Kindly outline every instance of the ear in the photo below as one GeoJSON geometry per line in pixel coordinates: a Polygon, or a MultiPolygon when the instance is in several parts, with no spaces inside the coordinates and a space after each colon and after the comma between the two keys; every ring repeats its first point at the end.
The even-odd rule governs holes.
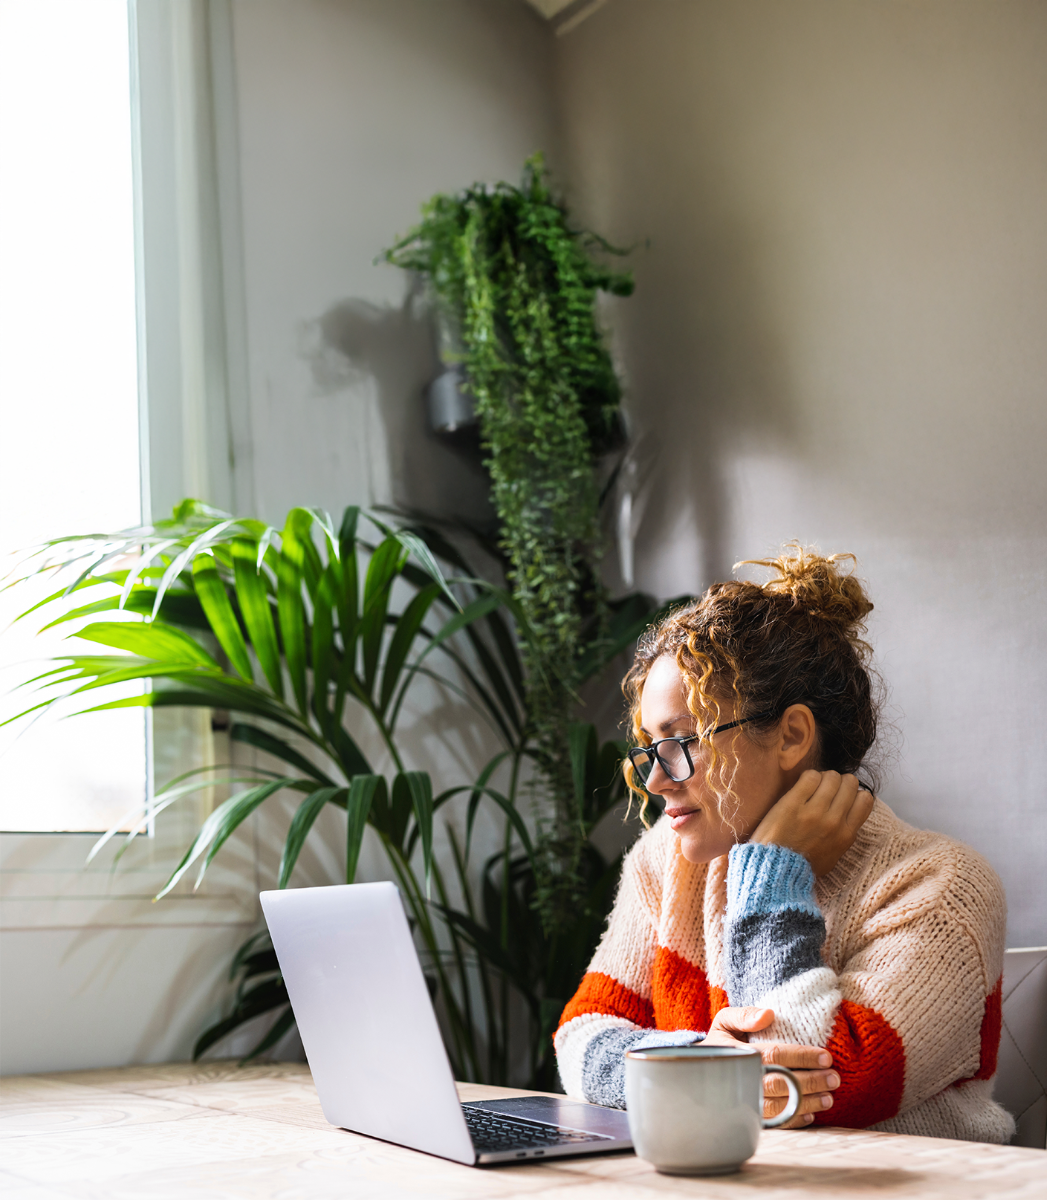
{"type": "Polygon", "coordinates": [[[786,709],[781,719],[778,749],[778,762],[780,769],[786,772],[794,770],[802,765],[810,765],[807,760],[812,757],[817,745],[817,726],[812,711],[804,704],[795,704],[786,709]]]}

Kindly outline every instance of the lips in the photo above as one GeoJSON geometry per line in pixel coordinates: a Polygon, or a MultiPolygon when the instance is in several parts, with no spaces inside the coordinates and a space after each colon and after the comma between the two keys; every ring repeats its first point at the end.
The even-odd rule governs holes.
{"type": "Polygon", "coordinates": [[[689,818],[696,815],[701,811],[700,807],[693,808],[689,808],[670,806],[665,809],[665,815],[670,818],[671,826],[674,830],[678,829],[684,825],[689,818]]]}

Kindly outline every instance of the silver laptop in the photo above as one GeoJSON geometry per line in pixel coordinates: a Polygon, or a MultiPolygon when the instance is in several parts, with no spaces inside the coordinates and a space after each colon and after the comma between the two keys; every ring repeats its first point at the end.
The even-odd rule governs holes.
{"type": "Polygon", "coordinates": [[[461,1104],[397,887],[385,882],[262,892],[260,899],[325,1117],[336,1126],[470,1165],[512,1162],[631,1149],[626,1113],[570,1099],[532,1096],[461,1104]]]}

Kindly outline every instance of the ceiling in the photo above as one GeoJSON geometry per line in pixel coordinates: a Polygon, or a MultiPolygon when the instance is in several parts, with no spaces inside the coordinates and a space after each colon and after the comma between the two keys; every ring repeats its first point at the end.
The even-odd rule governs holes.
{"type": "Polygon", "coordinates": [[[607,0],[525,0],[528,4],[542,15],[553,27],[558,36],[568,33],[604,4],[607,0]]]}

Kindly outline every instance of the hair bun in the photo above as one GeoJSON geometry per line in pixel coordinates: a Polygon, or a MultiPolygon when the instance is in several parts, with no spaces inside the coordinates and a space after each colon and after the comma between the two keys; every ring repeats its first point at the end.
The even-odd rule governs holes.
{"type": "Polygon", "coordinates": [[[867,596],[862,584],[852,572],[858,561],[853,554],[846,553],[824,556],[793,541],[786,545],[781,556],[772,560],[744,560],[736,565],[735,569],[744,565],[762,566],[778,573],[761,587],[767,594],[791,596],[794,605],[812,616],[832,622],[851,636],[864,631],[865,619],[874,606],[867,596]],[[836,564],[849,561],[852,570],[843,573],[836,564]]]}

